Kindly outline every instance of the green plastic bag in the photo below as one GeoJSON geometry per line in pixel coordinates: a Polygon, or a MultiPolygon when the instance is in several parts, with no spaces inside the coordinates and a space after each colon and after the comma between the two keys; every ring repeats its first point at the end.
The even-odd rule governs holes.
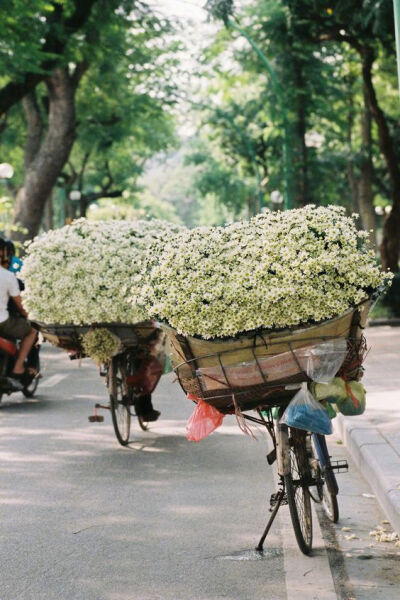
{"type": "Polygon", "coordinates": [[[337,414],[332,403],[324,401],[321,402],[321,403],[327,411],[329,416],[331,420],[337,416],[337,414]]]}
{"type": "Polygon", "coordinates": [[[310,390],[314,397],[318,401],[325,401],[329,403],[336,403],[341,400],[345,400],[347,398],[348,394],[345,381],[341,377],[336,377],[329,383],[319,383],[313,382],[310,386],[310,390]]]}
{"type": "Polygon", "coordinates": [[[346,416],[356,416],[364,413],[366,406],[366,393],[365,389],[361,383],[356,381],[345,382],[347,394],[346,398],[342,400],[338,400],[336,404],[340,413],[346,416]]]}
{"type": "Polygon", "coordinates": [[[274,406],[267,410],[262,410],[261,413],[265,418],[268,418],[270,414],[272,418],[273,419],[278,419],[279,414],[279,406],[274,406]]]}

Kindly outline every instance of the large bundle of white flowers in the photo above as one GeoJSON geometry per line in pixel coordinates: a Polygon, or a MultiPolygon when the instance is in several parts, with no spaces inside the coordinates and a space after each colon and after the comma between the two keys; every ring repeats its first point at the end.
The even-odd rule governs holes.
{"type": "Polygon", "coordinates": [[[31,318],[45,323],[68,324],[88,324],[106,322],[135,323],[147,319],[148,315],[144,308],[131,303],[132,294],[141,289],[146,277],[146,269],[152,264],[153,256],[157,256],[167,234],[182,231],[182,227],[161,220],[115,221],[92,222],[85,219],[79,219],[68,226],[48,232],[34,239],[28,247],[21,275],[27,288],[23,294],[23,300],[31,318]]]}
{"type": "Polygon", "coordinates": [[[209,338],[233,336],[239,333],[260,328],[282,328],[317,322],[339,315],[367,298],[371,292],[391,278],[377,267],[373,252],[367,248],[368,233],[357,231],[353,218],[346,217],[344,209],[338,206],[316,207],[310,205],[301,209],[259,215],[247,222],[234,223],[224,227],[203,227],[181,233],[168,241],[142,292],[142,300],[150,314],[168,323],[181,333],[209,338]]]}

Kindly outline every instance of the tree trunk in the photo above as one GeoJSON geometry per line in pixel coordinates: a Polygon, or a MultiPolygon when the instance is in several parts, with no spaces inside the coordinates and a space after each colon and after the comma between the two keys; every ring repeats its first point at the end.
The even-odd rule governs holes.
{"type": "MultiPolygon", "coordinates": [[[[61,69],[54,72],[46,81],[49,94],[49,105],[48,126],[46,134],[41,144],[37,144],[35,153],[27,163],[24,185],[18,192],[14,210],[14,223],[26,228],[27,233],[19,233],[14,236],[21,242],[32,238],[39,233],[45,206],[59,175],[69,156],[75,137],[75,116],[74,95],[77,83],[74,77],[70,75],[66,69],[61,69]]],[[[30,148],[34,146],[34,141],[30,140],[30,148]]]]}
{"type": "Polygon", "coordinates": [[[24,153],[24,159],[25,171],[29,168],[40,148],[41,140],[42,139],[43,123],[39,107],[37,103],[36,95],[35,91],[32,91],[23,98],[22,105],[25,113],[27,125],[27,132],[24,153]]]}
{"type": "Polygon", "coordinates": [[[363,47],[362,51],[363,63],[363,79],[369,108],[377,126],[379,146],[387,167],[391,186],[392,210],[385,222],[383,232],[383,239],[380,247],[382,267],[395,272],[398,268],[400,249],[400,168],[398,162],[394,145],[385,116],[378,103],[372,80],[371,69],[374,58],[372,48],[367,47],[363,47]]]}
{"type": "Polygon", "coordinates": [[[362,118],[362,142],[360,168],[359,193],[358,196],[360,214],[363,228],[369,232],[370,236],[370,245],[375,252],[377,251],[376,228],[376,220],[373,202],[373,193],[372,189],[373,175],[372,150],[371,120],[371,114],[368,103],[368,96],[364,86],[364,108],[362,118]]]}

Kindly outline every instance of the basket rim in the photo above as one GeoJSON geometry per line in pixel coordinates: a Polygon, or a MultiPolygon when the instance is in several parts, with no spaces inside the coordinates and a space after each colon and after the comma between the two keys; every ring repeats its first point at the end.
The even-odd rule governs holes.
{"type": "Polygon", "coordinates": [[[288,327],[280,328],[269,328],[261,327],[251,330],[240,332],[233,336],[206,338],[197,335],[185,334],[181,333],[175,328],[168,323],[160,320],[156,321],[157,325],[162,328],[170,331],[187,339],[191,339],[216,344],[225,344],[231,341],[238,341],[245,338],[251,339],[262,334],[282,334],[282,337],[291,337],[297,333],[325,324],[334,322],[350,314],[364,305],[375,301],[375,295],[373,294],[366,299],[354,306],[349,308],[344,312],[331,318],[322,320],[317,322],[300,325],[294,325],[293,328],[288,327]]]}
{"type": "Polygon", "coordinates": [[[68,332],[68,330],[72,333],[81,332],[85,332],[90,329],[106,328],[111,330],[116,329],[120,330],[125,329],[126,331],[137,328],[147,328],[156,329],[160,327],[155,320],[150,320],[129,324],[122,322],[103,322],[88,324],[64,324],[56,323],[50,324],[35,320],[31,323],[39,325],[40,331],[51,333],[53,331],[57,336],[57,330],[59,331],[68,332]]]}

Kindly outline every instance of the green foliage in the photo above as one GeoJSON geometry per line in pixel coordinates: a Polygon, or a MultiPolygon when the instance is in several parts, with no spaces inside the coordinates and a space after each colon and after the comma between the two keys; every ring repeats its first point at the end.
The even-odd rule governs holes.
{"type": "MultiPolygon", "coordinates": [[[[248,38],[240,37],[237,29],[229,28],[232,7],[217,0],[207,5],[213,16],[224,21],[229,27],[221,29],[206,52],[207,59],[214,61],[215,69],[203,99],[209,110],[200,105],[202,120],[201,139],[208,151],[191,157],[203,168],[194,183],[201,194],[209,193],[212,187],[219,202],[232,205],[232,192],[223,193],[221,181],[225,180],[226,190],[233,190],[230,183],[238,180],[249,190],[261,189],[265,201],[274,189],[283,192],[287,176],[295,206],[311,202],[319,204],[340,203],[352,210],[353,197],[350,189],[348,168],[352,165],[356,182],[363,153],[361,131],[364,102],[361,75],[361,63],[357,44],[369,44],[374,49],[376,60],[373,76],[381,105],[386,112],[395,147],[400,148],[400,125],[398,119],[398,95],[393,38],[393,11],[389,1],[358,0],[354,3],[338,0],[329,4],[320,0],[256,0],[237,7],[235,18],[248,38]],[[284,116],[288,124],[286,135],[289,142],[291,172],[288,178],[284,168],[284,116]],[[270,64],[270,71],[260,56],[262,52],[270,64]],[[271,69],[278,84],[271,81],[271,69]]],[[[387,170],[378,148],[377,133],[373,127],[374,192],[384,205],[389,203],[390,187],[387,170]]],[[[246,195],[234,189],[238,204],[245,202],[246,195]]]]}
{"type": "Polygon", "coordinates": [[[197,189],[202,197],[212,196],[217,199],[221,204],[231,210],[234,216],[241,213],[244,206],[249,195],[254,194],[254,188],[246,181],[244,177],[240,177],[232,168],[230,169],[220,161],[217,161],[212,155],[207,147],[200,147],[187,157],[187,163],[196,165],[201,167],[196,173],[194,177],[194,185],[197,189]]]}
{"type": "Polygon", "coordinates": [[[134,194],[125,193],[123,198],[113,199],[114,200],[104,199],[100,200],[89,208],[88,215],[88,219],[101,221],[108,220],[131,220],[156,218],[179,224],[183,223],[176,213],[174,206],[169,203],[151,195],[150,191],[144,191],[140,193],[134,194]]]}
{"type": "MultiPolygon", "coordinates": [[[[145,4],[131,0],[96,0],[92,13],[81,33],[71,36],[63,54],[63,62],[72,73],[78,64],[86,65],[87,69],[76,92],[76,112],[77,116],[76,139],[69,161],[59,179],[59,186],[66,189],[67,199],[71,189],[79,189],[83,195],[92,197],[127,191],[132,194],[138,191],[137,180],[143,169],[146,159],[174,142],[174,125],[171,109],[171,69],[177,64],[173,53],[177,42],[168,42],[172,29],[168,21],[155,15],[145,4]]],[[[47,57],[39,38],[44,39],[55,26],[46,17],[50,5],[61,19],[71,15],[76,3],[66,0],[58,3],[32,2],[32,10],[38,21],[28,32],[25,46],[21,44],[22,32],[31,13],[24,2],[14,1],[8,22],[0,24],[6,31],[0,50],[0,61],[6,74],[0,79],[3,84],[27,70],[31,72],[47,57]],[[20,52],[14,65],[7,65],[6,56],[20,52]],[[15,23],[14,30],[9,24],[15,23]]],[[[8,112],[6,124],[0,134],[1,147],[0,159],[13,164],[15,173],[12,184],[15,190],[24,182],[24,150],[26,131],[25,117],[21,105],[16,105],[8,112]]],[[[35,90],[45,132],[47,125],[48,92],[45,84],[39,84],[35,90]]]]}
{"type": "Polygon", "coordinates": [[[78,117],[77,140],[72,153],[68,171],[70,177],[72,165],[76,173],[83,173],[77,183],[92,192],[99,192],[112,182],[113,189],[135,191],[137,178],[142,171],[145,160],[174,141],[174,125],[170,109],[169,98],[165,90],[169,82],[169,71],[174,61],[168,53],[170,49],[163,38],[171,30],[168,22],[157,19],[149,12],[142,13],[142,7],[135,18],[131,11],[128,19],[122,20],[118,17],[110,19],[101,33],[97,50],[97,60],[91,65],[82,82],[77,95],[77,109],[78,117]]]}
{"type": "Polygon", "coordinates": [[[400,274],[399,272],[394,275],[391,285],[379,302],[380,306],[388,311],[389,315],[400,318],[400,274]]]}
{"type": "Polygon", "coordinates": [[[205,8],[213,18],[217,19],[221,19],[226,25],[228,22],[230,17],[232,16],[234,8],[234,4],[233,0],[207,0],[205,8]]]}

